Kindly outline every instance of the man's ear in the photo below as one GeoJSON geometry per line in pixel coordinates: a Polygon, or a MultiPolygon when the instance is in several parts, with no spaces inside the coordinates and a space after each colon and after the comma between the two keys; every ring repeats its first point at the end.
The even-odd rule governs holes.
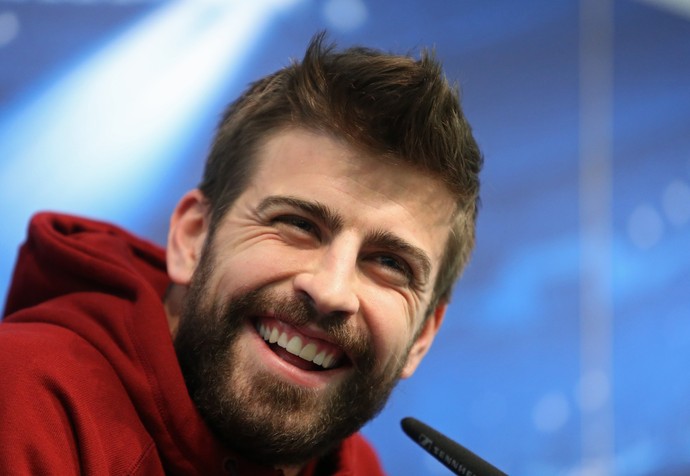
{"type": "Polygon", "coordinates": [[[403,368],[401,375],[402,378],[409,378],[414,372],[431,346],[444,318],[448,303],[447,301],[441,301],[435,308],[432,313],[427,319],[422,328],[419,335],[411,347],[406,364],[403,368]]]}
{"type": "Polygon", "coordinates": [[[194,189],[185,194],[177,205],[171,217],[167,245],[167,253],[166,257],[169,276],[174,284],[188,285],[200,259],[207,234],[210,217],[210,212],[208,204],[204,196],[200,190],[194,189]]]}

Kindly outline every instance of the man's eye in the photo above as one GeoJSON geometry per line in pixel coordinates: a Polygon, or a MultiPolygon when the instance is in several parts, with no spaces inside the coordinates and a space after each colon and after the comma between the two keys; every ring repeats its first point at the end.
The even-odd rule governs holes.
{"type": "Polygon", "coordinates": [[[408,282],[412,282],[414,277],[414,273],[408,264],[402,259],[398,257],[389,255],[376,255],[373,259],[387,270],[387,271],[392,272],[404,277],[408,282]]]}
{"type": "Polygon", "coordinates": [[[310,221],[301,217],[293,215],[286,215],[282,216],[279,216],[272,219],[272,223],[277,223],[287,225],[300,231],[317,236],[319,236],[319,231],[317,227],[310,221]]]}

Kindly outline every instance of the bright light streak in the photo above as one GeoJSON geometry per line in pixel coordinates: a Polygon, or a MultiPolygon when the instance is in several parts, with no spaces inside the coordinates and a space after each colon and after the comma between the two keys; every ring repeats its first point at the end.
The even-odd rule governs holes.
{"type": "Polygon", "coordinates": [[[690,19],[690,0],[638,0],[667,10],[675,14],[681,15],[686,17],[690,19]]]}
{"type": "Polygon", "coordinates": [[[0,128],[0,154],[3,158],[0,193],[9,197],[25,196],[21,191],[30,183],[34,193],[30,200],[39,206],[59,204],[62,208],[96,210],[99,203],[126,189],[132,191],[139,177],[145,179],[185,137],[185,127],[201,114],[221,85],[225,84],[270,15],[290,2],[256,0],[251,2],[187,1],[169,5],[138,24],[92,58],[66,76],[0,128]]]}
{"type": "MultiPolygon", "coordinates": [[[[189,0],[163,3],[161,7],[128,29],[53,82],[50,86],[16,109],[0,112],[0,201],[3,205],[4,232],[0,236],[0,249],[13,249],[21,241],[28,217],[38,209],[52,209],[115,219],[133,211],[143,200],[160,170],[170,167],[176,151],[189,139],[192,130],[222,88],[227,85],[269,20],[299,0],[205,1],[189,0]]],[[[10,260],[2,259],[0,283],[9,275],[10,260]]]]}

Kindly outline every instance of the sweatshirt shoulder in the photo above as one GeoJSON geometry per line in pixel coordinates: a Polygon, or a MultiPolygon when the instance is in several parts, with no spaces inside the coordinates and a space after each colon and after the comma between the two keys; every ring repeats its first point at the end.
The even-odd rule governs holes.
{"type": "Polygon", "coordinates": [[[14,431],[0,431],[0,474],[134,474],[131,470],[143,461],[158,461],[152,439],[144,429],[119,379],[105,358],[75,332],[52,324],[31,322],[25,323],[2,323],[0,327],[0,403],[0,419],[5,427],[14,431]]]}
{"type": "MultiPolygon", "coordinates": [[[[79,381],[98,368],[98,372],[111,372],[109,364],[95,348],[73,331],[53,324],[42,322],[1,322],[0,327],[0,374],[4,375],[0,383],[0,394],[4,394],[3,399],[7,398],[7,386],[19,387],[24,386],[48,386],[52,380],[79,381]]],[[[22,388],[14,388],[16,392],[22,388]]]]}

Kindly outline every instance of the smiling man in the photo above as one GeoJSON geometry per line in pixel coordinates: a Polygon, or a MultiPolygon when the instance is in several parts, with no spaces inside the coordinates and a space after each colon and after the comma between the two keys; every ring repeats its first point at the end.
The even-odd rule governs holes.
{"type": "Polygon", "coordinates": [[[338,53],[317,35],[302,60],[254,83],[224,114],[199,188],[186,193],[172,213],[167,252],[112,225],[63,215],[41,214],[33,219],[27,241],[21,251],[0,332],[0,419],[0,471],[4,474],[111,474],[374,475],[383,473],[373,450],[356,431],[380,411],[398,380],[412,375],[438,333],[453,285],[473,249],[481,157],[459,105],[457,93],[446,81],[437,62],[425,53],[419,60],[356,47],[338,53]]]}

